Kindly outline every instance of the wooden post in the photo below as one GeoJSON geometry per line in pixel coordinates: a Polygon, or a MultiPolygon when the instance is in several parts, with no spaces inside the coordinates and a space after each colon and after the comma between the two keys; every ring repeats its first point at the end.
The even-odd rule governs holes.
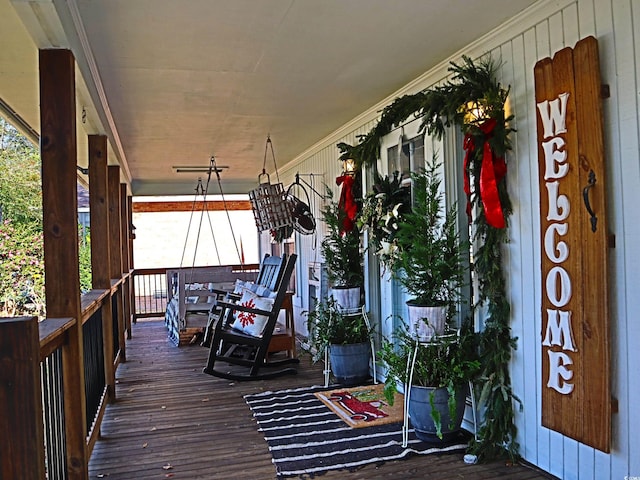
{"type": "Polygon", "coordinates": [[[135,236],[133,229],[134,228],[132,215],[133,213],[133,207],[132,196],[127,196],[127,209],[129,222],[128,229],[128,245],[129,251],[130,269],[134,269],[133,243],[135,236]]]}
{"type": "MultiPolygon", "coordinates": [[[[110,262],[109,273],[111,279],[121,279],[123,270],[122,263],[121,228],[120,183],[120,170],[119,166],[110,165],[108,168],[108,199],[109,221],[110,262]]],[[[126,361],[126,348],[124,332],[125,330],[122,287],[120,286],[115,293],[116,297],[117,312],[115,312],[117,316],[119,328],[118,336],[119,344],[119,361],[126,361]]]]}
{"type": "MultiPolygon", "coordinates": [[[[97,289],[104,289],[109,290],[111,285],[109,269],[110,263],[109,224],[107,186],[107,137],[103,135],[88,135],[89,187],[91,237],[92,288],[97,289]]],[[[105,379],[108,391],[109,401],[114,401],[116,397],[113,340],[112,303],[109,297],[104,303],[101,310],[103,333],[103,346],[105,370],[105,379]]]]}
{"type": "Polygon", "coordinates": [[[0,412],[0,479],[45,480],[44,434],[40,374],[39,330],[36,316],[9,319],[0,319],[0,404],[3,408],[0,412]]]}
{"type": "Polygon", "coordinates": [[[120,183],[121,227],[121,242],[120,242],[122,254],[122,274],[124,277],[122,288],[123,294],[123,306],[126,335],[127,339],[131,339],[131,280],[129,274],[130,270],[129,247],[129,221],[127,203],[127,188],[126,184],[120,183]]]}
{"type": "MultiPolygon", "coordinates": [[[[129,222],[127,232],[127,245],[129,252],[130,271],[134,269],[133,244],[135,237],[132,215],[133,213],[132,196],[127,196],[127,206],[128,220],[129,222]]],[[[135,279],[132,276],[130,292],[130,303],[132,311],[132,322],[136,321],[135,313],[136,305],[135,279]]]]}
{"type": "Polygon", "coordinates": [[[41,148],[46,308],[48,317],[71,317],[79,320],[68,332],[69,342],[63,351],[65,426],[68,476],[72,479],[86,479],[88,475],[88,454],[86,446],[86,414],[80,291],[78,245],[77,200],[77,157],[74,58],[70,50],[56,49],[39,51],[41,148]]]}

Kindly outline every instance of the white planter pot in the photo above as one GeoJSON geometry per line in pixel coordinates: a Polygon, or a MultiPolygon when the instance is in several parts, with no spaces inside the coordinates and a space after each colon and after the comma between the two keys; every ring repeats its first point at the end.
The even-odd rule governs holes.
{"type": "Polygon", "coordinates": [[[331,295],[335,301],[340,312],[344,314],[355,313],[359,312],[360,308],[360,287],[335,287],[331,289],[331,295]]]}
{"type": "Polygon", "coordinates": [[[443,306],[434,307],[432,306],[421,306],[407,303],[409,320],[409,330],[412,335],[417,335],[420,341],[426,342],[431,340],[434,335],[441,335],[445,332],[447,313],[447,307],[443,306]]]}

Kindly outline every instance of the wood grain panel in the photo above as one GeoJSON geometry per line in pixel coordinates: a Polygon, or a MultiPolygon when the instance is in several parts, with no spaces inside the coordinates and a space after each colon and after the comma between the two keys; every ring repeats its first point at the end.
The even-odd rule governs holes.
{"type": "Polygon", "coordinates": [[[210,211],[220,211],[251,210],[251,205],[249,201],[241,201],[236,200],[232,201],[206,201],[206,207],[202,201],[191,202],[183,201],[136,202],[132,206],[134,213],[165,212],[180,212],[201,211],[204,209],[210,211]]]}
{"type": "Polygon", "coordinates": [[[108,241],[109,227],[107,177],[107,137],[103,135],[88,135],[89,179],[90,188],[89,192],[90,210],[91,240],[92,287],[98,289],[110,289],[110,245],[108,241]]]}
{"type": "Polygon", "coordinates": [[[588,199],[597,218],[596,231],[592,230],[590,216],[583,204],[579,206],[579,224],[582,250],[584,254],[582,263],[583,311],[580,328],[582,333],[583,367],[588,374],[583,376],[584,413],[582,417],[582,441],[602,451],[609,452],[611,440],[611,412],[609,320],[608,259],[608,228],[606,204],[606,180],[600,71],[597,40],[593,37],[588,37],[575,45],[574,60],[576,103],[582,106],[577,112],[577,128],[580,133],[578,148],[579,162],[578,166],[579,186],[583,188],[587,186],[590,171],[595,172],[596,184],[589,190],[588,199]]]}
{"type": "MultiPolygon", "coordinates": [[[[598,170],[596,174],[604,176],[603,155],[602,113],[599,96],[600,86],[596,41],[591,37],[576,44],[576,50],[565,48],[556,53],[553,58],[540,60],[534,68],[536,105],[540,106],[545,101],[560,103],[561,95],[568,94],[565,119],[567,131],[561,131],[556,123],[554,132],[543,131],[542,110],[537,115],[540,194],[542,305],[542,339],[548,339],[551,312],[570,312],[569,325],[557,339],[563,343],[543,346],[542,361],[543,382],[542,387],[542,424],[567,436],[605,451],[609,450],[610,428],[610,402],[602,397],[610,397],[609,378],[607,308],[607,268],[606,221],[595,234],[591,230],[589,218],[583,205],[583,192],[590,169],[598,170]],[[556,208],[550,204],[548,193],[552,179],[545,180],[545,159],[551,155],[542,146],[555,140],[561,143],[553,150],[566,153],[566,161],[557,165],[568,165],[568,172],[558,180],[558,197],[567,196],[570,212],[566,219],[560,220],[547,217],[556,208]],[[555,268],[566,272],[568,280],[562,289],[571,288],[571,297],[562,306],[554,306],[550,297],[559,296],[561,291],[547,292],[547,278],[555,268]],[[569,257],[560,261],[552,259],[545,251],[545,234],[556,225],[568,225],[567,233],[553,235],[553,256],[560,242],[565,242],[569,257]],[[551,363],[556,355],[563,355],[560,369],[554,369],[551,363]],[[567,337],[570,330],[574,349],[568,348],[567,337]],[[565,388],[552,388],[555,378],[565,388]],[[561,369],[566,377],[560,379],[557,373],[561,369]]],[[[604,181],[592,195],[595,208],[604,215],[604,181]]]]}

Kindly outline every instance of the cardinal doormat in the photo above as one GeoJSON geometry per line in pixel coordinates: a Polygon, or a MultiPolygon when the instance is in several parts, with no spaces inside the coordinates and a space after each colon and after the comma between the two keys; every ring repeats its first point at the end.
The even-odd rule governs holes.
{"type": "Polygon", "coordinates": [[[390,423],[403,422],[403,397],[400,393],[395,394],[393,406],[389,405],[384,395],[384,384],[364,386],[338,389],[327,391],[315,392],[314,395],[333,411],[348,425],[353,428],[360,428],[390,423]]]}
{"type": "Polygon", "coordinates": [[[299,476],[312,476],[331,470],[356,470],[368,464],[397,460],[412,454],[430,454],[464,450],[468,444],[466,438],[443,447],[435,446],[422,442],[416,438],[411,429],[409,433],[409,442],[406,448],[402,448],[402,422],[374,425],[367,428],[352,428],[313,394],[327,389],[320,387],[313,387],[255,394],[244,396],[267,442],[279,478],[299,476]]]}

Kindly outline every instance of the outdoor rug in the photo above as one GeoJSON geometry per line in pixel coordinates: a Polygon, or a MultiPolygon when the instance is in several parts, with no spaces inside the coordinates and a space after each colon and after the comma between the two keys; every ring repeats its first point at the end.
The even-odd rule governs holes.
{"type": "Polygon", "coordinates": [[[398,423],[403,421],[404,401],[403,395],[396,392],[393,405],[389,405],[384,395],[384,384],[380,383],[376,385],[370,385],[350,388],[346,387],[328,391],[315,392],[314,395],[333,411],[348,425],[353,428],[361,428],[390,423],[398,423]]]}
{"type": "Polygon", "coordinates": [[[322,387],[312,387],[246,395],[245,399],[250,407],[267,442],[279,478],[295,476],[311,477],[332,470],[355,470],[369,464],[401,459],[412,454],[430,454],[464,450],[468,444],[463,436],[460,441],[446,446],[435,446],[418,440],[410,429],[408,448],[402,448],[402,422],[373,426],[366,428],[350,428],[344,421],[313,394],[326,389],[322,387]]]}

